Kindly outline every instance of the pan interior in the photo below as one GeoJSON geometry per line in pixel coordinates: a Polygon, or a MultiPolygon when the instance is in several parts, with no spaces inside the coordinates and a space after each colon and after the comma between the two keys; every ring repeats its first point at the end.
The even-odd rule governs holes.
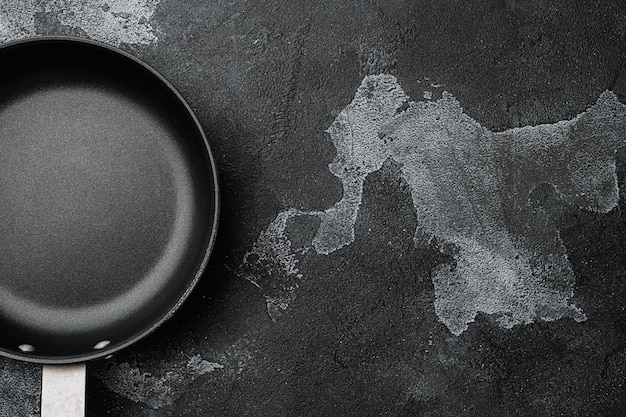
{"type": "Polygon", "coordinates": [[[0,50],[4,63],[0,73],[0,324],[3,335],[0,344],[2,353],[34,361],[73,361],[107,354],[148,332],[174,309],[189,290],[206,259],[215,211],[214,180],[205,140],[196,122],[174,92],[155,74],[129,57],[96,45],[72,41],[52,40],[14,45],[0,50]]]}

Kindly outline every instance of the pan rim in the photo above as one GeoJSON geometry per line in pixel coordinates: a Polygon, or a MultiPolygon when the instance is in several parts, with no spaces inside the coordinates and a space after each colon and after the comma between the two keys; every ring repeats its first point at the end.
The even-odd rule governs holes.
{"type": "Polygon", "coordinates": [[[173,94],[176,99],[183,107],[186,113],[191,119],[195,129],[202,139],[202,143],[210,164],[213,181],[214,214],[212,219],[210,235],[208,242],[203,250],[202,259],[193,277],[189,281],[184,292],[170,309],[153,323],[131,337],[111,347],[83,354],[68,356],[49,356],[23,355],[0,348],[0,356],[25,362],[44,364],[68,364],[93,361],[113,354],[137,342],[152,333],[173,316],[189,296],[204,273],[213,250],[217,234],[220,210],[220,193],[217,169],[212,149],[202,126],[195,113],[181,94],[167,79],[151,66],[137,57],[117,47],[95,40],[71,36],[47,36],[28,37],[7,42],[0,45],[0,55],[5,49],[22,45],[29,45],[56,42],[88,46],[108,52],[119,55],[153,75],[164,88],[173,94]]]}

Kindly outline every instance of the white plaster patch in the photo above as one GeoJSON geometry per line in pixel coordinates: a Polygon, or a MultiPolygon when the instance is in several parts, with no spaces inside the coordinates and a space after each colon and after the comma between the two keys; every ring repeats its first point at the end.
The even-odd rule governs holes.
{"type": "Polygon", "coordinates": [[[45,4],[44,11],[54,13],[61,23],[68,26],[81,28],[90,38],[95,39],[118,46],[123,43],[130,44],[151,44],[157,41],[154,29],[149,22],[153,15],[160,0],[112,0],[86,1],[64,0],[53,0],[45,4]]]}
{"type": "Polygon", "coordinates": [[[294,293],[297,288],[297,281],[302,277],[297,266],[297,250],[292,248],[292,243],[285,234],[287,223],[290,219],[300,214],[299,210],[291,209],[280,213],[258,237],[251,251],[244,256],[244,263],[246,272],[245,277],[258,288],[265,289],[264,294],[266,301],[268,314],[274,322],[287,308],[289,304],[294,298],[294,293]],[[261,265],[260,270],[255,270],[254,265],[261,265]]]}
{"type": "MultiPolygon", "coordinates": [[[[491,314],[504,329],[538,320],[550,321],[566,317],[579,321],[587,319],[581,309],[572,303],[574,276],[556,225],[544,208],[531,206],[528,198],[539,184],[549,184],[561,200],[574,207],[607,214],[619,200],[615,162],[616,149],[626,144],[626,109],[612,92],[604,92],[593,107],[573,119],[549,125],[530,126],[493,134],[466,114],[452,94],[444,92],[440,100],[411,103],[393,75],[374,75],[365,77],[353,100],[337,117],[328,130],[338,153],[328,169],[343,181],[344,197],[327,211],[305,213],[291,209],[281,213],[261,235],[244,261],[243,269],[252,253],[263,259],[277,258],[282,264],[284,272],[291,277],[290,287],[283,287],[280,309],[285,310],[301,277],[286,232],[287,219],[297,215],[317,216],[321,223],[310,245],[319,254],[329,254],[354,241],[354,230],[366,176],[379,169],[388,157],[400,164],[403,178],[410,186],[419,226],[415,234],[416,245],[430,244],[432,236],[454,248],[455,265],[443,265],[434,270],[432,277],[436,294],[435,309],[439,318],[453,334],[460,335],[479,313],[491,314]]],[[[252,273],[248,278],[264,291],[277,285],[270,274],[262,284],[252,273]]]]}
{"type": "MultiPolygon", "coordinates": [[[[299,276],[296,257],[292,250],[292,243],[285,235],[285,228],[289,219],[299,214],[299,210],[291,209],[280,213],[272,223],[264,230],[261,233],[254,244],[251,253],[256,254],[260,261],[276,261],[284,270],[286,274],[299,276]]],[[[251,277],[251,282],[260,287],[260,283],[255,281],[251,277]]]]}
{"type": "Polygon", "coordinates": [[[204,360],[198,354],[189,359],[187,363],[179,364],[164,363],[157,367],[151,367],[150,372],[143,371],[138,367],[125,362],[109,367],[105,372],[100,372],[98,376],[107,388],[133,401],[145,404],[151,408],[156,409],[171,405],[180,397],[185,387],[201,376],[225,368],[221,364],[204,360]]]}
{"type": "Polygon", "coordinates": [[[94,1],[78,0],[55,0],[44,2],[29,0],[22,1],[0,0],[0,41],[8,41],[37,35],[35,16],[40,13],[48,13],[54,15],[62,25],[81,29],[89,38],[117,46],[124,44],[152,44],[158,40],[150,21],[160,0],[98,0],[94,1]]]}
{"type": "Polygon", "coordinates": [[[388,75],[367,76],[358,89],[353,100],[337,117],[327,131],[330,135],[330,139],[337,150],[336,156],[329,166],[329,171],[342,180],[343,188],[343,198],[331,208],[323,212],[314,212],[310,214],[319,216],[321,223],[318,231],[312,243],[317,253],[326,254],[333,252],[354,241],[354,227],[361,202],[364,182],[367,175],[380,169],[389,155],[388,149],[378,136],[382,127],[409,98],[396,81],[395,77],[388,75]]]}
{"type": "MultiPolygon", "coordinates": [[[[617,203],[615,187],[584,193],[595,181],[586,179],[591,175],[602,175],[601,182],[616,183],[615,164],[602,164],[601,154],[588,155],[581,143],[568,136],[572,127],[560,125],[554,130],[545,125],[537,135],[531,127],[520,129],[521,136],[510,132],[499,135],[492,133],[464,114],[460,105],[450,94],[444,93],[443,99],[430,103],[412,103],[407,110],[392,119],[382,132],[390,141],[391,157],[402,165],[402,176],[410,184],[420,230],[417,236],[434,236],[456,247],[455,266],[444,265],[435,270],[432,277],[436,295],[435,312],[453,334],[460,335],[480,312],[495,316],[498,323],[505,328],[532,322],[537,319],[552,320],[568,316],[581,321],[587,317],[575,306],[570,304],[574,277],[555,224],[537,224],[527,201],[529,189],[542,182],[556,185],[566,181],[568,192],[580,198],[584,194],[586,204],[576,204],[584,208],[597,205],[599,200],[617,203]],[[525,148],[531,143],[542,149],[544,160],[540,167],[519,166],[519,179],[510,183],[507,177],[511,172],[509,151],[515,160],[526,160],[528,155],[514,152],[521,137],[525,148]],[[577,163],[579,159],[609,166],[605,169],[581,173],[577,163]],[[524,231],[510,230],[507,210],[517,210],[518,221],[524,222],[524,231]],[[517,194],[523,189],[521,202],[505,198],[517,194]],[[546,148],[545,134],[555,141],[554,146],[546,148]],[[564,163],[577,167],[575,172],[560,166],[564,163]],[[567,156],[565,162],[554,154],[558,151],[567,156]],[[565,135],[562,140],[554,140],[559,132],[565,135]],[[569,146],[571,155],[566,150],[569,146]]],[[[607,144],[613,154],[620,143],[607,144]]]]}
{"type": "Polygon", "coordinates": [[[9,0],[0,0],[0,41],[3,42],[35,35],[35,29],[34,16],[35,8],[35,0],[29,0],[17,1],[9,0]]]}
{"type": "Polygon", "coordinates": [[[172,405],[189,389],[194,386],[193,381],[204,375],[211,374],[203,384],[222,384],[225,378],[232,378],[251,368],[249,365],[257,352],[249,348],[255,341],[247,338],[243,338],[226,347],[220,352],[211,352],[212,361],[204,360],[201,355],[197,354],[189,358],[174,358],[170,360],[155,362],[152,358],[145,361],[135,361],[118,363],[113,359],[95,363],[90,372],[101,381],[110,390],[132,401],[144,404],[153,409],[158,409],[172,405]]]}
{"type": "Polygon", "coordinates": [[[385,75],[366,77],[358,89],[354,99],[337,117],[327,131],[338,152],[328,169],[343,182],[343,198],[332,207],[324,211],[302,212],[293,208],[279,213],[275,220],[259,235],[251,250],[244,258],[242,269],[249,272],[245,274],[246,278],[264,291],[269,315],[274,321],[287,309],[289,304],[295,297],[294,293],[297,288],[297,281],[302,277],[297,267],[296,251],[292,250],[292,244],[285,233],[288,221],[296,216],[307,215],[318,217],[321,223],[311,244],[318,254],[329,254],[354,241],[354,228],[362,196],[363,183],[368,174],[380,169],[387,157],[378,137],[378,133],[383,125],[408,98],[393,76],[385,75]],[[260,274],[259,268],[254,268],[251,259],[263,269],[269,264],[278,264],[289,279],[278,279],[276,274],[260,274]]]}

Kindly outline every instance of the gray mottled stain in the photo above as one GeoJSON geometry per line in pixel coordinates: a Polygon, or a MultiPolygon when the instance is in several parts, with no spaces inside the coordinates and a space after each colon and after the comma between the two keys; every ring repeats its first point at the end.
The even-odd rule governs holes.
{"type": "Polygon", "coordinates": [[[26,0],[18,2],[10,0],[0,0],[0,41],[4,42],[37,35],[36,16],[42,14],[53,15],[62,26],[79,29],[87,37],[117,46],[124,44],[151,44],[157,42],[157,36],[150,22],[160,0],[102,0],[90,1],[54,0],[43,2],[32,0],[26,0]]]}
{"type": "Polygon", "coordinates": [[[559,236],[559,225],[546,206],[530,204],[537,187],[548,186],[558,198],[569,206],[606,214],[615,207],[619,198],[614,156],[617,149],[626,143],[626,109],[612,92],[604,92],[592,107],[575,118],[553,124],[517,128],[498,133],[491,132],[464,113],[458,101],[447,92],[437,101],[411,102],[392,75],[366,76],[351,102],[337,117],[327,131],[338,153],[328,169],[343,182],[344,197],[332,207],[322,212],[303,212],[291,209],[281,213],[261,234],[241,265],[245,276],[264,291],[272,319],[287,309],[302,277],[297,265],[297,253],[305,253],[306,247],[294,251],[285,229],[290,218],[297,216],[316,216],[321,222],[309,247],[319,254],[329,254],[354,241],[354,227],[361,201],[364,181],[367,175],[379,169],[388,158],[402,165],[401,174],[410,186],[419,226],[415,234],[416,246],[437,244],[441,251],[453,257],[454,265],[441,265],[431,273],[436,295],[435,309],[439,318],[453,334],[460,335],[480,312],[491,315],[505,328],[538,320],[550,321],[566,317],[579,321],[587,319],[583,311],[572,303],[574,277],[565,248],[559,236]],[[265,267],[276,273],[258,274],[265,267]],[[252,268],[252,259],[259,262],[252,268]]]}

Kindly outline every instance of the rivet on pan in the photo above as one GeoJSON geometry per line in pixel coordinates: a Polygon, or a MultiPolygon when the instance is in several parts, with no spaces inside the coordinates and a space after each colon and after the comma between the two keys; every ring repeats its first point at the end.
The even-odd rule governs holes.
{"type": "Polygon", "coordinates": [[[18,346],[18,348],[23,352],[33,352],[36,350],[35,347],[29,344],[23,344],[18,346]]]}
{"type": "Polygon", "coordinates": [[[93,349],[98,350],[102,349],[108,346],[111,342],[112,341],[106,340],[99,342],[93,347],[93,349]]]}

